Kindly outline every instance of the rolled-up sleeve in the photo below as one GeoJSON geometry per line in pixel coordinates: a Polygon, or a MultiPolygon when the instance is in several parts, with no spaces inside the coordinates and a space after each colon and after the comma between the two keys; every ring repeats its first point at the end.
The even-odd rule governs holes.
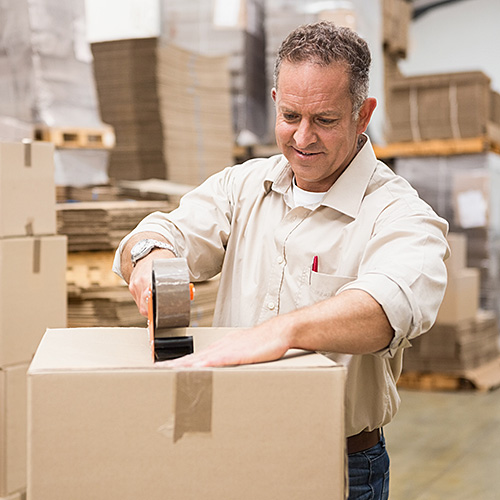
{"type": "Polygon", "coordinates": [[[377,222],[376,228],[366,247],[359,271],[358,278],[345,286],[339,292],[348,289],[361,289],[370,294],[382,307],[394,331],[393,339],[388,347],[374,354],[383,357],[393,357],[398,350],[411,345],[411,339],[429,330],[434,323],[445,292],[447,281],[447,271],[444,261],[450,253],[446,239],[448,223],[430,211],[414,211],[409,216],[402,215],[400,207],[396,207],[377,222]]]}
{"type": "Polygon", "coordinates": [[[224,248],[229,236],[232,211],[231,194],[231,166],[210,178],[201,185],[185,195],[182,199],[179,207],[169,213],[155,212],[143,219],[120,243],[115,254],[112,270],[120,276],[121,254],[126,243],[133,235],[142,232],[155,232],[164,236],[176,249],[178,254],[186,258],[191,272],[191,280],[203,280],[215,276],[220,270],[224,256],[224,248]]]}

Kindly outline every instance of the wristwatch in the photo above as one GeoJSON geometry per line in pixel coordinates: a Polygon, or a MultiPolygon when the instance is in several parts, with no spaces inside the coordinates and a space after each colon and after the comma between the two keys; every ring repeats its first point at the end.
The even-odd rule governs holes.
{"type": "Polygon", "coordinates": [[[143,258],[150,253],[153,249],[158,248],[170,250],[176,257],[180,257],[173,246],[167,243],[153,239],[143,239],[138,242],[132,247],[131,252],[131,262],[134,267],[138,261],[143,258]]]}

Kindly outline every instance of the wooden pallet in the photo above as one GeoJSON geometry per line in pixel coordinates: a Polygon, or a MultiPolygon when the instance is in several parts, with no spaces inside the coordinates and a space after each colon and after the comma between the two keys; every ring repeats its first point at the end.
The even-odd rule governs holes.
{"type": "Polygon", "coordinates": [[[428,391],[452,391],[469,390],[488,391],[500,387],[500,356],[473,369],[464,370],[456,373],[423,372],[413,371],[406,371],[402,373],[398,381],[398,388],[428,391]]]}
{"type": "Polygon", "coordinates": [[[470,390],[475,388],[472,383],[460,376],[440,373],[410,372],[404,372],[398,381],[398,388],[427,391],[447,391],[470,390]]]}
{"type": "Polygon", "coordinates": [[[376,156],[381,159],[416,156],[446,156],[464,154],[473,154],[491,151],[496,153],[500,153],[500,144],[485,136],[472,138],[456,139],[427,140],[416,142],[406,142],[394,143],[383,146],[374,146],[376,156]]]}
{"type": "Polygon", "coordinates": [[[115,136],[113,127],[106,125],[102,127],[96,128],[64,127],[50,127],[42,125],[36,125],[34,132],[35,140],[51,142],[58,148],[79,149],[112,149],[115,145],[115,136]]]}
{"type": "Polygon", "coordinates": [[[79,289],[86,289],[96,287],[122,287],[126,286],[125,282],[112,271],[112,267],[114,255],[114,251],[97,251],[93,252],[69,252],[68,256],[66,274],[66,280],[68,288],[68,292],[76,293],[79,289]]]}

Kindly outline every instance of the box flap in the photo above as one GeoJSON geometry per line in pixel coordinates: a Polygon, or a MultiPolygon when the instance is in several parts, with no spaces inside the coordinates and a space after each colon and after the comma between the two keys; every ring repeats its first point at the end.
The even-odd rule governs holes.
{"type": "MultiPolygon", "coordinates": [[[[144,328],[60,328],[62,329],[47,329],[30,366],[30,373],[41,371],[68,371],[122,369],[167,369],[159,365],[152,363],[148,330],[144,328]]],[[[283,358],[277,361],[252,365],[245,365],[245,369],[255,369],[332,367],[336,365],[333,361],[320,354],[295,349],[289,351],[283,358]]],[[[194,339],[195,351],[204,348],[235,328],[201,328],[179,328],[179,334],[192,335],[194,339]]]]}

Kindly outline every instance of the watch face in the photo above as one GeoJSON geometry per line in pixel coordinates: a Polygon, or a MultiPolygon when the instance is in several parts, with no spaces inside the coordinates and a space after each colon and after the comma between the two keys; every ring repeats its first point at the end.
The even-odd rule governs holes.
{"type": "Polygon", "coordinates": [[[135,244],[132,249],[131,252],[131,258],[133,262],[135,262],[142,257],[148,253],[154,245],[150,241],[146,239],[147,240],[142,240],[135,244]]]}

